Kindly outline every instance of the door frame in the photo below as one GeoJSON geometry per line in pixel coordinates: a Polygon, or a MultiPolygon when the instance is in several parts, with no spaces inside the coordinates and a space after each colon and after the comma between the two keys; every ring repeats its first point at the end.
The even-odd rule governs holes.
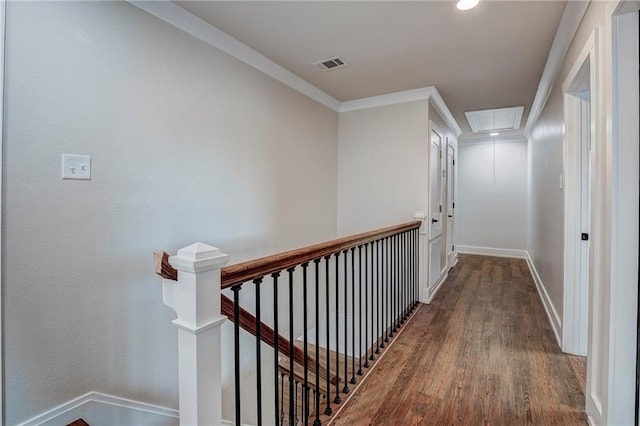
{"type": "Polygon", "coordinates": [[[636,394],[638,292],[639,234],[638,214],[640,162],[639,157],[640,117],[640,79],[638,75],[638,66],[640,58],[638,13],[640,3],[636,1],[619,2],[608,20],[611,50],[610,79],[607,84],[611,89],[611,96],[607,100],[607,120],[612,125],[606,129],[610,158],[611,186],[611,239],[609,255],[611,259],[609,305],[609,344],[607,362],[607,403],[604,411],[606,424],[632,424],[635,416],[636,394]],[[633,43],[631,52],[621,50],[624,46],[633,43]]]}
{"type": "Polygon", "coordinates": [[[446,231],[447,268],[453,267],[456,255],[455,248],[455,195],[456,191],[455,160],[456,148],[452,143],[448,143],[446,151],[447,176],[446,207],[447,224],[446,231]],[[451,230],[449,230],[449,213],[451,213],[451,230]],[[449,160],[449,155],[451,151],[451,163],[449,160]],[[452,246],[451,252],[449,252],[449,247],[452,246]],[[451,212],[449,212],[449,207],[451,204],[451,212]]]}
{"type": "Polygon", "coordinates": [[[436,159],[438,166],[436,187],[438,192],[437,199],[438,206],[442,201],[442,149],[445,142],[444,132],[432,121],[430,121],[429,144],[429,176],[428,199],[428,223],[429,229],[428,236],[428,240],[432,241],[437,238],[443,236],[444,230],[441,210],[438,214],[438,221],[440,229],[438,233],[433,231],[433,223],[434,217],[431,192],[433,184],[431,181],[432,175],[432,170],[431,170],[433,158],[431,156],[432,137],[434,132],[440,139],[440,142],[437,155],[440,156],[436,159]]]}
{"type": "MultiPolygon", "coordinates": [[[[5,110],[4,106],[5,80],[6,29],[6,12],[7,4],[6,0],[0,0],[0,225],[4,225],[4,218],[2,206],[2,201],[4,193],[4,183],[2,179],[4,168],[4,159],[3,155],[4,149],[5,122],[4,120],[5,110]]],[[[0,226],[0,423],[6,424],[5,407],[5,381],[4,332],[5,321],[3,315],[4,310],[3,308],[4,300],[3,296],[4,290],[2,271],[2,262],[4,258],[4,248],[2,245],[2,226],[0,226]]]]}
{"type": "Polygon", "coordinates": [[[590,94],[590,127],[588,136],[592,144],[597,143],[598,81],[598,33],[596,29],[590,36],[572,67],[563,84],[565,135],[563,147],[564,227],[564,284],[561,347],[564,352],[583,356],[587,356],[589,313],[589,297],[592,280],[589,270],[589,262],[585,261],[584,250],[589,257],[589,241],[581,241],[581,233],[590,233],[590,229],[584,229],[581,218],[583,205],[590,201],[583,199],[585,186],[592,186],[582,178],[582,169],[585,165],[582,161],[583,144],[587,142],[584,137],[582,123],[584,100],[575,93],[579,87],[588,87],[590,94]]]}

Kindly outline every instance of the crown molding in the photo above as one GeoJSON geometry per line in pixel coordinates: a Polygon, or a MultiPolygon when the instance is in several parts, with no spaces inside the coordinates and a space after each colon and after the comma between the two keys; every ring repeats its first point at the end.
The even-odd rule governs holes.
{"type": "Polygon", "coordinates": [[[567,1],[560,23],[556,32],[534,100],[532,104],[524,131],[524,135],[530,135],[542,112],[553,87],[561,72],[564,58],[569,48],[579,26],[589,5],[589,1],[567,1]]]}
{"type": "MultiPolygon", "coordinates": [[[[476,145],[489,144],[494,142],[494,137],[486,135],[485,136],[475,137],[470,138],[468,137],[458,138],[458,146],[465,145],[476,145]]],[[[499,136],[495,137],[495,143],[520,143],[529,141],[524,136],[520,135],[516,135],[512,136],[499,136]]]]}
{"type": "Polygon", "coordinates": [[[343,102],[339,101],[310,83],[287,70],[250,47],[174,3],[168,0],[149,1],[139,0],[125,0],[131,5],[161,20],[222,51],[264,73],[308,97],[337,112],[345,112],[357,110],[420,100],[429,100],[452,130],[459,136],[462,132],[457,122],[444,102],[436,88],[432,86],[343,102]]]}
{"type": "Polygon", "coordinates": [[[431,87],[424,87],[405,91],[397,92],[375,96],[363,98],[342,102],[340,106],[339,112],[346,112],[377,107],[416,101],[429,99],[431,87]]]}
{"type": "Polygon", "coordinates": [[[337,112],[340,107],[340,102],[328,94],[282,67],[250,47],[186,10],[168,0],[152,1],[126,0],[129,4],[177,28],[214,47],[259,70],[308,97],[337,112]]]}
{"type": "Polygon", "coordinates": [[[453,130],[457,138],[463,133],[460,127],[455,118],[449,109],[436,88],[437,87],[431,86],[427,89],[430,89],[430,94],[429,98],[433,106],[436,108],[451,130],[453,130]]]}
{"type": "Polygon", "coordinates": [[[457,122],[436,88],[432,86],[421,88],[398,92],[348,101],[342,102],[340,106],[339,112],[347,112],[397,104],[423,100],[429,101],[440,114],[450,128],[455,132],[458,137],[462,132],[457,122]]]}
{"type": "MultiPolygon", "coordinates": [[[[458,141],[460,143],[479,143],[487,141],[493,141],[494,137],[490,136],[489,132],[474,133],[466,132],[459,136],[458,141]]],[[[502,131],[499,135],[495,137],[496,142],[501,141],[527,141],[527,137],[522,133],[522,130],[514,130],[510,131],[502,131]]]]}

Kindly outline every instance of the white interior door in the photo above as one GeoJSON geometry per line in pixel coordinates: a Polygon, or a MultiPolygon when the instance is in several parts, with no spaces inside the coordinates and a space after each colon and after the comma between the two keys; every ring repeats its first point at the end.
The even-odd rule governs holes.
{"type": "Polygon", "coordinates": [[[443,264],[442,255],[444,249],[443,244],[443,234],[442,207],[442,146],[443,142],[442,133],[432,125],[430,144],[429,169],[430,180],[429,185],[429,287],[429,293],[433,290],[441,277],[443,264]]]}
{"type": "Polygon", "coordinates": [[[447,217],[446,221],[447,225],[446,231],[447,239],[447,266],[450,267],[453,263],[455,257],[454,236],[455,186],[455,174],[454,170],[455,166],[455,148],[452,146],[448,146],[447,151],[447,169],[446,167],[447,197],[446,208],[447,217]]]}
{"type": "Polygon", "coordinates": [[[442,234],[442,222],[441,218],[442,214],[441,195],[442,177],[441,155],[442,157],[442,136],[436,129],[432,129],[431,135],[430,152],[430,184],[429,188],[430,210],[430,226],[429,239],[432,240],[442,234]]]}

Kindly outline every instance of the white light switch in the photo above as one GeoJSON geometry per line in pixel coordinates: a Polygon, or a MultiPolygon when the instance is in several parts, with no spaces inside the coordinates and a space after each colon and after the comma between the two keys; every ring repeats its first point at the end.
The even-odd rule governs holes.
{"type": "Polygon", "coordinates": [[[78,179],[89,180],[91,177],[91,157],[86,155],[82,155],[62,154],[62,179],[78,179]]]}

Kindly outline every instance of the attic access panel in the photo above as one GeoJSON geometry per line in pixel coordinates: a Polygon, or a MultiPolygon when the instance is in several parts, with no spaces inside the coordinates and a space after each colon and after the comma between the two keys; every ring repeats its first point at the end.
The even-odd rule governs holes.
{"type": "Polygon", "coordinates": [[[524,110],[524,106],[513,107],[464,112],[473,133],[484,132],[512,130],[516,130],[520,128],[524,110]]]}

